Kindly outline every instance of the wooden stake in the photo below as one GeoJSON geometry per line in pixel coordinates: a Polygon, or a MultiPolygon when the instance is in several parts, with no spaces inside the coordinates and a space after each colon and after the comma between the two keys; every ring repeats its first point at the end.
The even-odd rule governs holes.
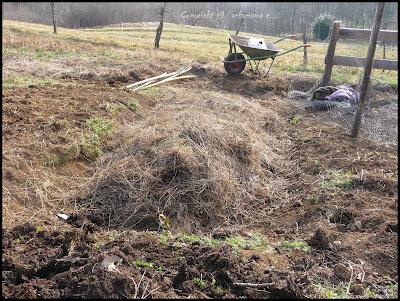
{"type": "Polygon", "coordinates": [[[138,85],[145,83],[149,81],[157,79],[162,78],[173,75],[174,73],[165,73],[161,74],[161,75],[146,79],[127,86],[124,88],[131,88],[138,85]]]}
{"type": "Polygon", "coordinates": [[[155,80],[151,80],[147,82],[142,85],[141,85],[137,87],[132,90],[131,91],[133,92],[143,88],[144,87],[149,85],[155,82],[153,81],[155,80]]]}
{"type": "Polygon", "coordinates": [[[193,78],[198,77],[195,75],[185,75],[187,76],[171,77],[163,80],[149,85],[144,87],[144,89],[145,89],[158,85],[162,83],[164,83],[176,80],[183,79],[193,78]]]}
{"type": "Polygon", "coordinates": [[[334,21],[329,44],[326,57],[325,60],[325,69],[321,85],[324,86],[328,84],[330,82],[333,65],[333,59],[335,51],[336,45],[339,35],[339,30],[341,25],[341,21],[334,21]]]}
{"type": "Polygon", "coordinates": [[[183,73],[181,72],[186,72],[190,70],[190,67],[183,67],[178,70],[174,72],[170,73],[164,73],[158,76],[157,76],[143,80],[127,86],[123,88],[131,88],[135,86],[143,84],[150,81],[154,81],[154,80],[163,78],[172,76],[178,74],[178,75],[183,73]]]}
{"type": "Polygon", "coordinates": [[[238,287],[243,287],[260,288],[265,288],[272,287],[270,286],[275,284],[273,283],[262,283],[258,284],[248,283],[234,283],[232,284],[238,287]]]}
{"type": "Polygon", "coordinates": [[[355,117],[351,134],[354,139],[358,136],[359,130],[361,123],[362,115],[364,110],[366,99],[368,87],[370,79],[370,74],[372,69],[374,56],[379,32],[384,9],[385,2],[379,2],[376,10],[372,32],[370,38],[366,64],[364,70],[361,87],[360,96],[360,103],[355,117]]]}

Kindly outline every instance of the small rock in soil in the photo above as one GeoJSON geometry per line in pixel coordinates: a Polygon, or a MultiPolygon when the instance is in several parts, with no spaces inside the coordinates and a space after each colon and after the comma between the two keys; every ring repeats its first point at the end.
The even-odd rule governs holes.
{"type": "Polygon", "coordinates": [[[325,232],[321,229],[317,229],[317,230],[312,238],[311,239],[310,238],[309,245],[315,248],[316,249],[322,250],[326,250],[331,249],[329,241],[325,232]]]}
{"type": "Polygon", "coordinates": [[[347,230],[348,229],[352,231],[355,231],[356,229],[355,225],[353,224],[355,223],[351,223],[347,226],[347,230]]]}
{"type": "Polygon", "coordinates": [[[122,258],[119,257],[114,255],[106,255],[101,263],[102,267],[103,267],[109,271],[111,271],[115,269],[116,265],[120,264],[122,262],[122,258]]]}
{"type": "Polygon", "coordinates": [[[333,268],[333,270],[336,276],[340,279],[344,281],[349,281],[351,277],[351,270],[342,263],[337,263],[333,268]]]}
{"type": "Polygon", "coordinates": [[[356,221],[354,224],[355,228],[359,230],[362,230],[362,225],[361,221],[356,221]]]}

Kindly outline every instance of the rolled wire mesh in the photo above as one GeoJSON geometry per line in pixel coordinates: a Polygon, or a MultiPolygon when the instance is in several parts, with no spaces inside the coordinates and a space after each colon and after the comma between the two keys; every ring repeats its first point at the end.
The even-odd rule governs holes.
{"type": "MultiPolygon", "coordinates": [[[[294,105],[314,113],[315,118],[323,122],[335,124],[343,128],[346,132],[350,133],[358,106],[351,105],[347,102],[334,102],[327,100],[320,100],[316,101],[312,99],[313,93],[321,86],[324,69],[324,63],[329,43],[329,39],[325,42],[310,42],[314,44],[308,51],[308,63],[304,67],[302,72],[291,76],[288,93],[288,98],[294,101],[294,105]],[[313,51],[313,46],[317,46],[318,51],[313,51]]],[[[398,113],[397,70],[390,70],[372,69],[370,83],[366,101],[366,108],[364,112],[361,127],[361,134],[380,143],[397,145],[398,137],[398,113]]],[[[362,40],[355,30],[353,33],[357,38],[351,40],[339,38],[336,45],[335,56],[344,56],[355,57],[356,67],[342,66],[333,65],[331,81],[327,84],[333,86],[344,85],[354,85],[356,90],[360,90],[364,67],[361,58],[366,58],[368,49],[368,41],[362,40]]],[[[381,58],[397,60],[397,43],[389,44],[384,44],[378,41],[374,59],[381,58]]]]}

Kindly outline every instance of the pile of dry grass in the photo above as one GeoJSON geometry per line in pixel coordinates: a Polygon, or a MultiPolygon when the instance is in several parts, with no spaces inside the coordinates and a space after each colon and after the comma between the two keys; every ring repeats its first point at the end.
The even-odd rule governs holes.
{"type": "Polygon", "coordinates": [[[290,143],[282,137],[278,141],[276,135],[280,132],[281,122],[276,114],[263,108],[258,104],[240,98],[232,102],[228,97],[201,101],[187,100],[183,102],[160,105],[155,109],[154,113],[139,123],[126,128],[116,150],[102,158],[97,172],[84,197],[80,197],[79,203],[84,211],[92,216],[102,215],[104,222],[110,226],[131,227],[138,229],[158,229],[158,214],[162,213],[171,218],[173,227],[185,228],[189,231],[208,230],[223,225],[253,225],[268,222],[268,213],[276,203],[286,200],[285,189],[288,183],[284,176],[291,170],[289,164],[283,155],[290,143]]]}

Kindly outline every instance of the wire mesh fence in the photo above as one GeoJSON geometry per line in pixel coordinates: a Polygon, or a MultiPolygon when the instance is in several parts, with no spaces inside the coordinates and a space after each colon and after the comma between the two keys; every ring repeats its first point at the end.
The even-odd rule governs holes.
{"type": "MultiPolygon", "coordinates": [[[[303,71],[291,76],[288,96],[297,106],[313,113],[319,121],[335,124],[343,128],[346,132],[350,133],[358,106],[357,101],[346,101],[345,97],[320,97],[321,86],[333,86],[329,92],[335,92],[335,88],[343,88],[350,91],[347,95],[354,98],[358,97],[364,68],[363,59],[367,57],[368,41],[360,35],[359,31],[355,29],[350,32],[352,39],[343,39],[340,35],[336,45],[335,56],[352,57],[353,66],[333,66],[330,83],[323,85],[322,81],[325,58],[330,40],[316,43],[309,50],[307,54],[307,62],[303,62],[303,71]]],[[[361,134],[380,143],[397,145],[398,139],[398,93],[397,84],[398,70],[391,70],[373,69],[371,73],[371,79],[366,102],[366,109],[364,113],[361,128],[361,134]]],[[[384,59],[397,60],[398,50],[397,42],[378,41],[374,59],[384,59]]],[[[347,27],[344,23],[341,27],[347,27]]]]}

